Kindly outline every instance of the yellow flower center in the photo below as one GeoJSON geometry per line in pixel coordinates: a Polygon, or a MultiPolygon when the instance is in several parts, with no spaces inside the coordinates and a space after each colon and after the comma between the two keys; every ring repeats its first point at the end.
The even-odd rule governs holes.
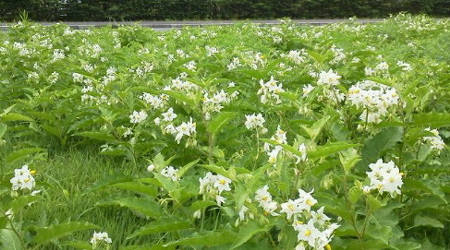
{"type": "Polygon", "coordinates": [[[26,183],[27,183],[31,180],[28,178],[23,181],[26,183]]]}
{"type": "Polygon", "coordinates": [[[222,185],[225,185],[226,183],[227,182],[223,179],[218,182],[222,185]]]}
{"type": "Polygon", "coordinates": [[[31,169],[30,174],[34,174],[33,175],[37,173],[37,171],[36,170],[32,170],[31,169]]]}
{"type": "Polygon", "coordinates": [[[294,205],[290,204],[289,206],[288,204],[288,208],[292,211],[294,210],[294,205]]]}
{"type": "Polygon", "coordinates": [[[306,230],[305,232],[305,236],[310,236],[311,235],[311,231],[310,230],[306,230]]]}
{"type": "Polygon", "coordinates": [[[306,201],[306,203],[307,205],[312,206],[314,205],[313,201],[309,199],[306,201]]]}
{"type": "Polygon", "coordinates": [[[332,249],[330,245],[328,244],[325,246],[327,250],[331,250],[332,249]]]}

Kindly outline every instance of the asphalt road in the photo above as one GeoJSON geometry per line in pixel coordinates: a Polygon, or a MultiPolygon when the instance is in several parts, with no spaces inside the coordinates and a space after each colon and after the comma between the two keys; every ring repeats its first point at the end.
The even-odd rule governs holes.
{"type": "MultiPolygon", "coordinates": [[[[167,30],[175,28],[181,28],[185,26],[191,26],[198,27],[214,25],[231,25],[238,22],[247,22],[256,23],[262,25],[272,25],[279,24],[280,20],[212,20],[208,21],[139,21],[135,22],[131,21],[115,22],[102,21],[96,22],[63,22],[74,29],[85,29],[93,27],[115,26],[128,25],[133,25],[137,24],[144,27],[154,28],[156,30],[167,30]]],[[[293,22],[299,25],[322,25],[340,22],[348,22],[350,19],[294,19],[293,22]]],[[[370,23],[382,21],[384,19],[356,19],[357,22],[362,23],[370,23]]],[[[0,23],[0,30],[7,30],[9,26],[13,25],[13,23],[0,23]]],[[[47,26],[56,24],[58,22],[39,22],[39,24],[47,26]]]]}

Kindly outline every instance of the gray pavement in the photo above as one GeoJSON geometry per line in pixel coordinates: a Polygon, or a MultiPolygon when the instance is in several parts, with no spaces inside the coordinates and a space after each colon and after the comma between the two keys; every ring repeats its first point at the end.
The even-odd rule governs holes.
{"type": "MultiPolygon", "coordinates": [[[[130,21],[116,22],[112,21],[110,22],[106,21],[76,22],[63,22],[74,29],[83,29],[95,27],[113,26],[114,27],[125,25],[138,25],[145,27],[153,28],[157,30],[167,30],[175,28],[181,28],[185,26],[189,26],[198,27],[214,25],[219,26],[231,25],[240,22],[249,22],[264,25],[272,25],[279,24],[280,20],[211,20],[207,21],[130,21]]],[[[322,25],[341,22],[349,22],[349,19],[294,19],[293,22],[299,25],[322,25]]],[[[382,21],[384,19],[356,19],[357,22],[362,23],[370,23],[382,21]]],[[[7,30],[9,26],[13,25],[13,23],[2,23],[0,25],[0,30],[7,30]]],[[[58,22],[39,22],[40,25],[48,26],[56,24],[58,22]]]]}

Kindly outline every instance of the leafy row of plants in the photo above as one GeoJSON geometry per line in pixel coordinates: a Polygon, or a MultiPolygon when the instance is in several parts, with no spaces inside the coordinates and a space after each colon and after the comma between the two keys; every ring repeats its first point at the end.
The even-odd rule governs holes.
{"type": "MultiPolygon", "coordinates": [[[[363,25],[353,21],[319,27],[298,27],[286,19],[281,25],[266,27],[243,23],[228,27],[190,28],[160,32],[135,26],[74,31],[62,24],[46,27],[27,22],[17,24],[0,39],[0,108],[0,131],[2,160],[0,232],[1,247],[11,249],[71,247],[75,248],[172,249],[180,247],[242,249],[436,249],[448,247],[449,195],[448,163],[450,155],[447,145],[450,132],[448,47],[441,42],[449,39],[448,21],[419,16],[400,15],[380,23],[363,25]],[[106,197],[95,201],[95,205],[71,219],[61,218],[49,224],[27,215],[42,203],[50,203],[60,184],[44,166],[60,154],[88,150],[123,165],[120,171],[105,173],[101,165],[94,165],[96,183],[83,183],[85,198],[108,190],[106,197]],[[119,242],[120,228],[114,235],[104,231],[104,226],[115,221],[83,220],[85,214],[96,208],[127,209],[133,211],[133,218],[144,225],[119,242]]],[[[75,176],[66,178],[68,182],[79,183],[75,176]]],[[[74,168],[73,163],[68,162],[60,168],[74,168]]],[[[63,195],[69,197],[71,191],[64,189],[63,195]]]]}

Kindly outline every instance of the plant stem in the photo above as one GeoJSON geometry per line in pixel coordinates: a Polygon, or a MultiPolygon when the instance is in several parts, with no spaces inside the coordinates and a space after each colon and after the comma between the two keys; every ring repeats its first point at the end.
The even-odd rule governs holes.
{"type": "MultiPolygon", "coordinates": [[[[27,249],[26,248],[25,242],[24,242],[22,237],[18,230],[15,228],[13,222],[6,213],[2,210],[0,210],[4,216],[7,220],[11,227],[10,230],[11,230],[16,234],[19,239],[23,249],[27,249]]],[[[20,211],[20,220],[22,223],[22,218],[21,213],[20,211]]]]}

